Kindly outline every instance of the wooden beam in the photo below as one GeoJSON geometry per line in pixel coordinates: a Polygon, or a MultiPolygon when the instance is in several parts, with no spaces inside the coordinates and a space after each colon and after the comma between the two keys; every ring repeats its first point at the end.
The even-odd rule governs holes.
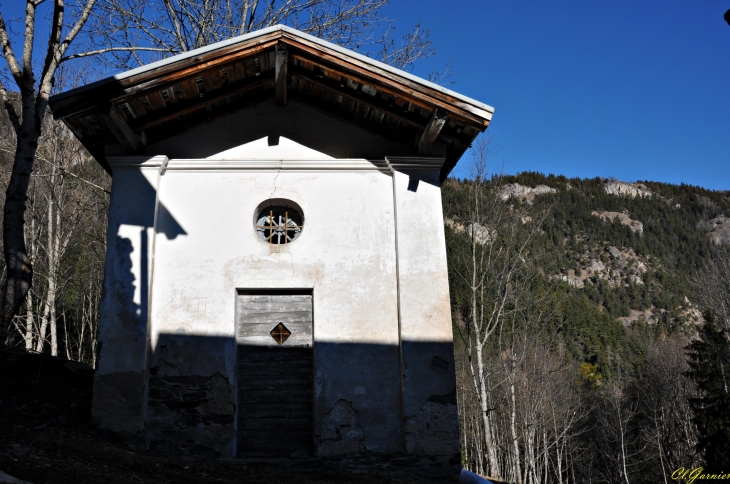
{"type": "Polygon", "coordinates": [[[410,126],[420,130],[425,128],[424,123],[425,119],[417,114],[408,112],[387,103],[379,96],[370,96],[364,93],[360,90],[355,90],[341,86],[340,82],[335,82],[325,77],[321,78],[317,78],[314,73],[305,69],[292,67],[292,74],[297,77],[305,81],[321,87],[333,92],[362,105],[384,112],[410,126]]]}
{"type": "Polygon", "coordinates": [[[147,117],[139,119],[138,129],[145,130],[175,118],[186,115],[205,107],[235,96],[262,89],[271,89],[272,79],[270,73],[265,73],[258,77],[254,77],[254,81],[245,84],[232,87],[225,91],[219,91],[216,96],[187,100],[177,104],[178,109],[165,112],[160,111],[161,115],[156,118],[153,113],[147,117]]]}
{"type": "Polygon", "coordinates": [[[414,134],[412,130],[410,135],[405,135],[398,130],[394,130],[370,120],[369,117],[363,117],[358,114],[350,112],[346,110],[334,109],[332,105],[319,98],[292,90],[289,97],[294,101],[322,112],[330,116],[356,126],[364,130],[383,137],[398,144],[406,146],[412,150],[413,144],[406,141],[413,138],[414,134]]]}
{"type": "Polygon", "coordinates": [[[285,43],[278,43],[275,48],[275,97],[277,107],[283,107],[286,105],[287,97],[287,81],[288,51],[285,43]]]}
{"type": "Polygon", "coordinates": [[[272,85],[269,89],[263,90],[254,90],[232,102],[211,111],[207,111],[204,106],[202,109],[206,111],[204,116],[189,116],[184,119],[179,120],[174,118],[169,119],[170,122],[152,126],[146,130],[149,139],[148,144],[156,143],[160,141],[180,134],[195,128],[199,126],[207,124],[235,113],[239,111],[256,105],[271,100],[273,93],[273,81],[269,80],[272,85]]]}
{"type": "Polygon", "coordinates": [[[107,113],[102,115],[102,119],[119,143],[123,146],[125,150],[131,153],[143,153],[146,144],[133,132],[122,115],[117,112],[116,108],[112,105],[107,113]]]}
{"type": "Polygon", "coordinates": [[[406,94],[428,105],[437,105],[449,111],[454,116],[463,117],[468,123],[482,125],[485,116],[491,118],[491,113],[467,103],[445,93],[436,91],[428,87],[365,63],[353,57],[344,58],[341,54],[301,38],[291,39],[284,35],[292,51],[296,50],[306,53],[309,61],[316,65],[323,65],[329,63],[348,77],[373,86],[379,90],[396,92],[402,95],[406,94]],[[357,76],[363,80],[358,80],[357,76]]]}
{"type": "Polygon", "coordinates": [[[246,58],[256,56],[273,47],[281,36],[281,32],[275,32],[259,39],[253,44],[247,44],[243,46],[237,44],[201,55],[187,58],[150,71],[115,82],[105,81],[99,81],[105,84],[77,95],[65,97],[54,102],[53,114],[56,119],[98,109],[98,104],[107,101],[119,102],[129,96],[133,96],[146,89],[163,89],[174,85],[184,78],[197,76],[205,70],[220,68],[232,62],[238,62],[246,58]]]}
{"type": "Polygon", "coordinates": [[[438,137],[447,120],[446,111],[440,108],[438,108],[433,111],[428,124],[418,140],[416,148],[419,155],[427,155],[433,144],[438,137]]]}

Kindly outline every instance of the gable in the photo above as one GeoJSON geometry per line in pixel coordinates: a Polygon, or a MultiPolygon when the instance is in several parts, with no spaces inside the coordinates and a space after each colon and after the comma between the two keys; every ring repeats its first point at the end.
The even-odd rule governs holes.
{"type": "Polygon", "coordinates": [[[477,135],[485,129],[491,120],[493,108],[358,54],[284,26],[276,26],[179,55],[53,97],[49,103],[55,118],[62,119],[102,165],[108,169],[106,154],[163,154],[149,150],[153,146],[212,123],[269,102],[285,112],[295,103],[337,119],[339,123],[355,127],[399,147],[396,153],[385,151],[377,154],[381,158],[388,155],[417,156],[446,156],[441,178],[446,176],[477,135]]]}

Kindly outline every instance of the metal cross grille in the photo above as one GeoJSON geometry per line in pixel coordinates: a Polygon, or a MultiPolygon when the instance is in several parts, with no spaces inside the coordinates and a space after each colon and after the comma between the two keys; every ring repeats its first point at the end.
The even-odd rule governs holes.
{"type": "Polygon", "coordinates": [[[292,334],[280,321],[277,326],[269,333],[277,343],[277,344],[282,345],[292,334]]]}
{"type": "Polygon", "coordinates": [[[259,215],[256,226],[256,230],[260,238],[267,241],[271,244],[276,245],[286,244],[296,239],[300,234],[302,230],[301,217],[295,210],[285,207],[272,207],[267,210],[263,210],[259,215]]]}

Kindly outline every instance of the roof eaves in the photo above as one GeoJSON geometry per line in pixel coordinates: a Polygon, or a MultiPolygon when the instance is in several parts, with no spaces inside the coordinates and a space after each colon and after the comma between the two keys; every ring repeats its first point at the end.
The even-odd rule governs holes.
{"type": "Polygon", "coordinates": [[[197,56],[244,42],[279,31],[302,38],[326,48],[356,59],[433,90],[460,100],[486,112],[486,119],[490,119],[495,109],[488,105],[401,70],[358,53],[284,25],[276,25],[212,44],[111,76],[93,83],[52,96],[49,102],[54,103],[92,89],[105,85],[117,82],[197,56]]]}

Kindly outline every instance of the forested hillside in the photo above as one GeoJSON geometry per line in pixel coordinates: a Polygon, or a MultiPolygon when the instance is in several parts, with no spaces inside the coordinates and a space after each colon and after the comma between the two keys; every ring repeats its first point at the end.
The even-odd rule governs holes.
{"type": "MultiPolygon", "coordinates": [[[[486,177],[479,169],[471,180],[448,180],[442,187],[456,344],[464,466],[476,471],[517,482],[663,482],[676,468],[714,462],[703,451],[708,433],[696,430],[708,392],[696,385],[699,366],[689,366],[690,342],[714,323],[704,321],[715,317],[705,289],[718,260],[726,260],[730,233],[730,194],[686,185],[677,186],[653,182],[627,183],[597,178],[579,179],[525,172],[514,176],[486,177]]],[[[714,438],[725,443],[730,435],[726,422],[716,425],[714,438]]],[[[713,399],[712,410],[729,409],[726,389],[722,402],[713,399]]],[[[716,340],[728,342],[722,334],[716,340]]]]}

